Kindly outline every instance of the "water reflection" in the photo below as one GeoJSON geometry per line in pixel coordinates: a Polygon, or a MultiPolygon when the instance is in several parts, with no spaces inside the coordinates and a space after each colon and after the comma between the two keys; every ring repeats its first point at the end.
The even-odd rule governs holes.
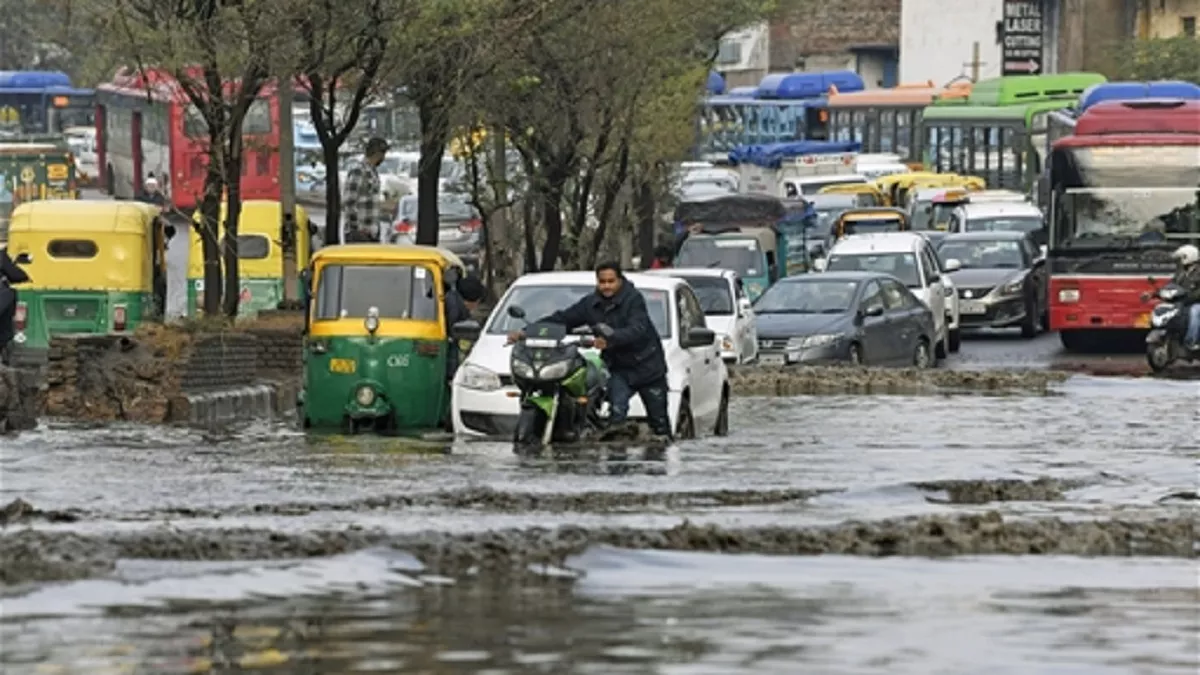
{"type": "Polygon", "coordinates": [[[101,599],[87,582],[60,587],[60,598],[87,599],[72,611],[60,604],[57,618],[9,617],[0,625],[4,673],[224,673],[260,670],[314,674],[427,672],[454,675],[512,673],[889,673],[1113,673],[1195,673],[1198,642],[1194,564],[1187,560],[982,557],[951,560],[740,556],[595,548],[569,562],[586,575],[576,581],[563,574],[521,579],[459,581],[425,577],[405,554],[380,550],[297,564],[258,565],[210,563],[122,572],[124,590],[101,599]]]}

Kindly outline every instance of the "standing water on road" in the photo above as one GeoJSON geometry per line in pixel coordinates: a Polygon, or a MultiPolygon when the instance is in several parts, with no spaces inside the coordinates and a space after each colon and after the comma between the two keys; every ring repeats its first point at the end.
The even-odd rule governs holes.
{"type": "Polygon", "coordinates": [[[639,673],[819,672],[824,673],[1195,673],[1198,663],[1194,512],[1198,445],[1195,383],[1075,378],[1048,396],[858,396],[737,399],[732,436],[680,443],[666,452],[598,450],[539,460],[518,460],[505,443],[459,442],[450,447],[394,439],[311,437],[271,426],[208,435],[177,429],[49,427],[0,445],[1,501],[26,500],[28,508],[0,534],[3,603],[0,666],[3,673],[208,672],[275,665],[280,672],[639,673]]]}

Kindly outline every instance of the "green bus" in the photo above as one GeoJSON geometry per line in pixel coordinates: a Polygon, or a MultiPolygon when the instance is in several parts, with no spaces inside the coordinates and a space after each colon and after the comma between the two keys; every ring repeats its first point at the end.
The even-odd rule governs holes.
{"type": "Polygon", "coordinates": [[[1051,112],[1073,106],[1087,87],[1107,81],[1103,75],[1092,73],[1063,73],[1037,76],[1008,76],[976,82],[967,96],[939,97],[923,113],[922,132],[926,142],[924,165],[931,171],[978,176],[985,179],[989,188],[1011,189],[1031,193],[1043,166],[1041,153],[1046,144],[1047,118],[1051,112]]]}

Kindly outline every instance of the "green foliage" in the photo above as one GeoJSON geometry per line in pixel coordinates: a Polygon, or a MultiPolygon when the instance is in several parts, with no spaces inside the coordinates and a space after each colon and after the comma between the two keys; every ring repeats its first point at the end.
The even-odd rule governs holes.
{"type": "Polygon", "coordinates": [[[1118,78],[1130,80],[1151,80],[1174,79],[1200,83],[1200,40],[1187,36],[1138,40],[1128,43],[1118,50],[1119,57],[1116,61],[1118,78]]]}

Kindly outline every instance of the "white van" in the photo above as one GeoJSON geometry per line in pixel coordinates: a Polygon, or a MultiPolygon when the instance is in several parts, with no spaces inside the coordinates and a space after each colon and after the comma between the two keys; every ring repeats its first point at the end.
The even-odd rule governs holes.
{"type": "Polygon", "coordinates": [[[946,299],[953,289],[944,275],[956,269],[943,268],[929,240],[920,234],[912,232],[895,232],[854,235],[839,240],[830,251],[823,266],[827,271],[867,271],[891,274],[900,280],[931,309],[935,322],[936,356],[941,359],[958,350],[961,341],[957,304],[946,299]]]}

